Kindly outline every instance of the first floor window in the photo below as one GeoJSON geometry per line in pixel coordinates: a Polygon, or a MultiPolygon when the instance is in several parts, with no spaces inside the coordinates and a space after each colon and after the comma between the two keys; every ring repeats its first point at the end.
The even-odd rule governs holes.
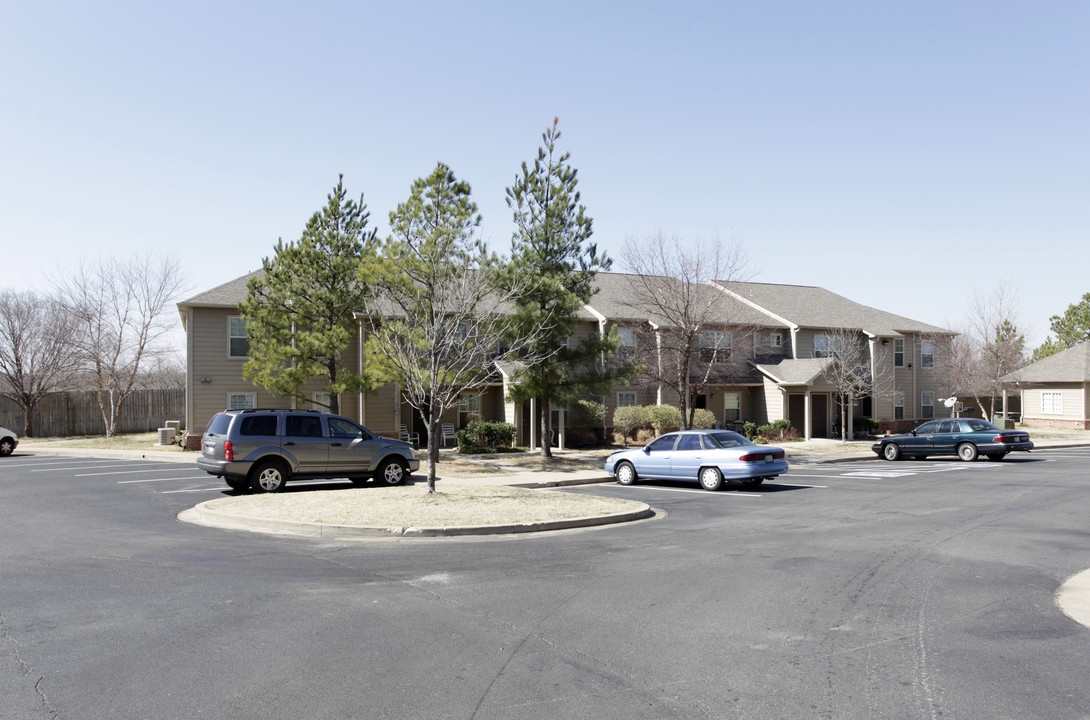
{"type": "Polygon", "coordinates": [[[1041,392],[1041,410],[1042,414],[1057,415],[1062,415],[1063,411],[1063,394],[1060,392],[1041,392]]]}
{"type": "Polygon", "coordinates": [[[316,392],[313,396],[313,405],[316,410],[328,412],[331,408],[332,397],[330,393],[320,392],[316,392]]]}
{"type": "Polygon", "coordinates": [[[246,322],[242,317],[236,316],[229,317],[229,347],[228,356],[232,358],[248,358],[249,348],[246,330],[246,322]]]}
{"type": "Polygon", "coordinates": [[[468,422],[475,420],[481,420],[481,396],[478,394],[466,394],[459,397],[459,427],[465,427],[468,422]],[[469,417],[472,415],[476,417],[469,417]]]}
{"type": "Polygon", "coordinates": [[[736,392],[728,392],[724,394],[724,403],[723,420],[726,424],[740,421],[740,393],[736,392]]]}
{"type": "Polygon", "coordinates": [[[934,401],[934,394],[931,392],[923,392],[921,395],[921,418],[934,418],[934,409],[933,405],[934,401]]]}
{"type": "Polygon", "coordinates": [[[904,393],[899,391],[894,394],[894,420],[904,420],[904,393]]]}
{"type": "Polygon", "coordinates": [[[619,392],[617,395],[617,407],[628,407],[636,405],[636,392],[619,392]]]}
{"type": "Polygon", "coordinates": [[[255,398],[253,393],[239,393],[235,394],[230,394],[228,398],[228,409],[233,410],[237,410],[254,409],[255,405],[255,398]]]}

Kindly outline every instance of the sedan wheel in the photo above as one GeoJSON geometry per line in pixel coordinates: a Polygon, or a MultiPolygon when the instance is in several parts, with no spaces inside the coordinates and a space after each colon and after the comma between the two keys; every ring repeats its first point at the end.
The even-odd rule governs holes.
{"type": "Polygon", "coordinates": [[[958,456],[962,461],[971,462],[976,460],[978,456],[978,451],[975,445],[969,443],[965,443],[957,447],[957,452],[958,456]]]}
{"type": "Polygon", "coordinates": [[[722,487],[723,481],[722,476],[718,468],[714,467],[707,467],[700,470],[699,480],[701,485],[705,490],[714,491],[718,490],[722,487]]]}
{"type": "Polygon", "coordinates": [[[10,456],[13,452],[15,448],[14,442],[9,438],[4,438],[0,443],[0,456],[10,456]]]}
{"type": "Polygon", "coordinates": [[[615,468],[615,474],[617,482],[622,485],[631,485],[636,482],[637,476],[634,468],[629,462],[622,462],[615,468]]]}
{"type": "Polygon", "coordinates": [[[899,447],[896,443],[888,443],[882,450],[883,457],[888,461],[895,461],[901,459],[901,451],[899,447]]]}
{"type": "Polygon", "coordinates": [[[994,461],[996,462],[1001,461],[1005,457],[1006,453],[988,453],[987,457],[990,461],[994,461]]]}

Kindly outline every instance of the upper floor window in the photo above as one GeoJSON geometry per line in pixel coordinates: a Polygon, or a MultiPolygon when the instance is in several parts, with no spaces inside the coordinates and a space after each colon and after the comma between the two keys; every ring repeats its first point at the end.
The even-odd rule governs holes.
{"type": "Polygon", "coordinates": [[[904,338],[895,338],[893,342],[894,346],[893,355],[894,353],[894,367],[904,367],[904,338]]]}
{"type": "Polygon", "coordinates": [[[622,349],[628,349],[635,348],[636,344],[636,335],[635,330],[628,328],[616,328],[622,344],[622,349]]]}
{"type": "Polygon", "coordinates": [[[934,361],[934,345],[933,341],[925,340],[921,342],[921,367],[926,368],[932,368],[934,361]]]}
{"type": "Polygon", "coordinates": [[[229,350],[228,357],[237,358],[244,358],[248,357],[249,351],[249,345],[247,337],[245,319],[239,316],[232,316],[228,318],[229,350]]]}
{"type": "Polygon", "coordinates": [[[769,336],[769,346],[773,348],[783,348],[783,337],[782,333],[771,333],[769,336]]]}
{"type": "Polygon", "coordinates": [[[843,341],[841,338],[829,335],[815,335],[814,340],[814,351],[815,357],[838,357],[841,353],[843,349],[843,341]]]}
{"type": "Polygon", "coordinates": [[[702,362],[719,363],[730,361],[732,337],[731,332],[715,331],[701,331],[699,334],[700,358],[702,362]]]}

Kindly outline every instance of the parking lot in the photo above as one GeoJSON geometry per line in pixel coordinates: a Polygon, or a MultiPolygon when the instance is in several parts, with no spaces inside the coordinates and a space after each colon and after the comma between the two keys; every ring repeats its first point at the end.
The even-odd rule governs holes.
{"type": "Polygon", "coordinates": [[[0,585],[0,637],[10,661],[0,673],[0,715],[5,718],[376,717],[453,718],[789,718],[1082,717],[1090,702],[1084,671],[1090,631],[1063,615],[1052,595],[1065,578],[1090,566],[1088,448],[1014,455],[999,463],[947,460],[802,464],[755,490],[708,492],[680,482],[582,486],[571,491],[642,499],[658,510],[655,520],[507,540],[453,538],[355,543],[231,532],[179,523],[177,512],[226,492],[227,486],[184,463],[15,455],[0,462],[2,577],[0,585]]]}

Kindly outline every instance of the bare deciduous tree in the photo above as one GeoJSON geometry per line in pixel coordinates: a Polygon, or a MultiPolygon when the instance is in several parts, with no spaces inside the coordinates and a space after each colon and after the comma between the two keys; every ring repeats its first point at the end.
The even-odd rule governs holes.
{"type": "Polygon", "coordinates": [[[116,433],[124,403],[134,390],[143,367],[151,359],[168,351],[160,342],[170,330],[167,308],[181,289],[181,276],[177,259],[170,257],[155,259],[150,254],[129,259],[106,258],[91,266],[81,264],[76,274],[57,283],[58,299],[75,324],[74,347],[95,391],[108,437],[116,433]]]}
{"type": "Polygon", "coordinates": [[[73,319],[52,299],[31,291],[19,292],[0,290],[0,394],[16,402],[25,414],[23,436],[34,437],[33,410],[48,394],[67,388],[78,366],[78,358],[73,349],[73,319]]]}
{"type": "Polygon", "coordinates": [[[829,357],[833,360],[824,373],[824,377],[835,390],[840,413],[840,435],[843,443],[849,438],[848,407],[858,401],[868,397],[875,398],[890,394],[893,387],[893,370],[888,363],[878,361],[871,344],[861,332],[848,329],[833,329],[826,332],[828,347],[820,350],[824,357],[829,357]]]}
{"type": "Polygon", "coordinates": [[[724,246],[718,237],[687,247],[677,236],[668,236],[660,230],[643,239],[629,236],[621,247],[620,263],[629,274],[628,292],[623,304],[631,309],[634,317],[649,317],[650,322],[636,326],[638,376],[646,383],[663,384],[677,395],[684,429],[690,427],[695,413],[694,395],[706,392],[712,386],[731,384],[734,370],[738,368],[738,358],[751,355],[737,347],[752,337],[752,328],[741,323],[737,303],[709,283],[713,281],[739,281],[747,279],[749,261],[738,245],[724,246]]]}

